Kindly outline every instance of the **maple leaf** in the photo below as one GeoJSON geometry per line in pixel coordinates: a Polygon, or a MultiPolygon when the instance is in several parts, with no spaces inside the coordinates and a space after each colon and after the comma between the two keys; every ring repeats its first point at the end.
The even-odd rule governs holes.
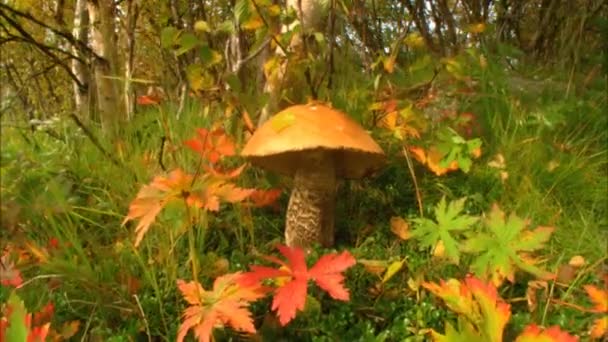
{"type": "MultiPolygon", "coordinates": [[[[591,285],[585,285],[584,288],[588,295],[594,306],[591,312],[608,314],[608,291],[600,289],[595,286],[591,285]]],[[[608,332],[608,315],[604,315],[603,317],[594,320],[594,322],[590,330],[590,336],[593,338],[599,338],[606,335],[608,332]]]]}
{"type": "Polygon", "coordinates": [[[137,104],[146,106],[147,105],[159,105],[162,99],[160,96],[156,95],[142,95],[137,97],[137,104]]]}
{"type": "Polygon", "coordinates": [[[287,259],[287,263],[273,256],[264,256],[264,259],[282,266],[278,269],[255,265],[250,267],[251,271],[243,274],[242,281],[246,284],[254,284],[266,279],[273,279],[281,285],[276,289],[272,304],[272,310],[277,311],[280,324],[284,326],[296,317],[296,312],[304,310],[307,294],[308,280],[314,281],[319,287],[327,292],[334,299],[345,301],[349,301],[349,291],[343,286],[344,277],[343,272],[357,262],[347,250],[340,254],[332,253],[322,256],[311,269],[307,269],[304,249],[277,245],[278,250],[287,259]]]}
{"type": "Polygon", "coordinates": [[[232,139],[226,134],[224,130],[220,128],[210,131],[203,128],[197,128],[197,136],[184,142],[185,145],[201,155],[204,159],[208,160],[211,164],[215,164],[220,159],[225,156],[231,156],[235,155],[235,145],[232,139]]]}
{"type": "Polygon", "coordinates": [[[542,329],[535,324],[530,324],[524,328],[524,331],[516,338],[515,342],[577,342],[578,338],[569,334],[569,333],[562,331],[559,326],[553,326],[546,329],[542,329]]]}
{"type": "Polygon", "coordinates": [[[455,279],[441,280],[439,284],[435,283],[423,282],[422,286],[443,300],[449,309],[460,315],[457,330],[448,323],[446,325],[446,336],[433,331],[432,335],[435,341],[476,341],[501,342],[504,328],[511,316],[510,306],[499,297],[496,288],[490,283],[485,283],[481,280],[472,276],[467,276],[463,282],[455,279]]]}
{"type": "Polygon", "coordinates": [[[529,257],[529,253],[543,248],[545,242],[549,240],[554,228],[550,227],[538,227],[533,230],[526,230],[528,222],[512,214],[506,220],[504,212],[495,204],[483,224],[485,231],[474,234],[464,243],[462,250],[469,253],[478,254],[470,268],[478,275],[490,279],[498,287],[506,278],[513,284],[516,267],[545,280],[551,279],[552,275],[535,266],[536,261],[529,257]]]}
{"type": "Polygon", "coordinates": [[[282,189],[278,189],[262,190],[258,189],[253,192],[249,198],[253,207],[273,206],[282,193],[282,189]]]}
{"type": "Polygon", "coordinates": [[[608,315],[601,318],[594,320],[594,322],[590,330],[590,336],[595,339],[597,339],[601,337],[605,337],[608,332],[608,315]]]}
{"type": "Polygon", "coordinates": [[[193,330],[195,337],[202,342],[210,342],[212,330],[216,327],[230,326],[236,330],[252,334],[256,331],[251,314],[248,307],[251,302],[263,297],[266,289],[257,284],[252,284],[245,286],[238,282],[242,274],[238,272],[221,276],[215,279],[212,291],[207,291],[197,282],[189,282],[178,280],[177,285],[184,298],[190,305],[183,313],[183,320],[178,332],[177,341],[183,341],[189,330],[193,330]]]}
{"type": "Polygon", "coordinates": [[[11,257],[11,252],[6,248],[0,260],[0,284],[4,286],[19,287],[23,283],[23,279],[19,270],[15,266],[13,259],[11,257]]]}
{"type": "Polygon", "coordinates": [[[443,158],[444,158],[444,154],[441,153],[438,148],[433,146],[426,150],[420,147],[416,146],[410,146],[409,151],[413,153],[414,158],[427,167],[434,173],[439,176],[443,175],[451,171],[455,171],[459,169],[458,161],[454,160],[446,167],[440,165],[443,158]]]}
{"type": "Polygon", "coordinates": [[[591,285],[585,285],[584,288],[594,305],[593,312],[600,313],[608,313],[608,291],[600,289],[595,286],[591,285]]]}
{"type": "Polygon", "coordinates": [[[220,201],[232,203],[240,202],[249,197],[254,191],[254,189],[247,189],[238,187],[232,183],[225,182],[221,180],[212,180],[207,182],[199,197],[196,198],[200,200],[196,202],[195,206],[211,211],[219,211],[220,201]]]}
{"type": "Polygon", "coordinates": [[[426,248],[435,246],[440,241],[442,241],[447,258],[456,264],[459,264],[460,254],[458,247],[459,243],[455,238],[469,229],[477,222],[478,218],[460,213],[464,208],[466,197],[446,204],[445,195],[435,208],[436,222],[426,218],[413,219],[413,223],[417,224],[410,235],[420,241],[421,247],[426,248]]]}
{"type": "Polygon", "coordinates": [[[159,176],[155,177],[149,185],[145,185],[141,188],[136,197],[131,203],[129,207],[129,211],[122,223],[124,225],[129,221],[135,219],[140,219],[135,230],[136,234],[135,247],[137,247],[160,211],[170,202],[176,200],[184,198],[184,193],[188,203],[197,203],[198,201],[190,193],[193,177],[185,173],[180,169],[175,169],[167,177],[159,176]]]}
{"type": "Polygon", "coordinates": [[[41,326],[32,327],[32,314],[28,313],[23,302],[14,291],[9,297],[3,316],[0,320],[0,341],[15,341],[38,342],[46,341],[47,336],[49,332],[50,324],[49,322],[41,326]]]}

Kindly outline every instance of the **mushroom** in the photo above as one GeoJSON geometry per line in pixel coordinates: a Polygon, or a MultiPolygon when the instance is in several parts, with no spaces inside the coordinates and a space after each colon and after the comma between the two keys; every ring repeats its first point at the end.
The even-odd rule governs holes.
{"type": "Polygon", "coordinates": [[[342,112],[318,103],[288,107],[263,124],[251,137],[240,154],[253,164],[271,171],[293,177],[293,188],[289,201],[286,217],[285,235],[286,245],[294,247],[308,248],[314,243],[319,243],[327,248],[334,244],[334,214],[337,177],[355,180],[369,175],[385,163],[385,153],[362,127],[342,112]]]}

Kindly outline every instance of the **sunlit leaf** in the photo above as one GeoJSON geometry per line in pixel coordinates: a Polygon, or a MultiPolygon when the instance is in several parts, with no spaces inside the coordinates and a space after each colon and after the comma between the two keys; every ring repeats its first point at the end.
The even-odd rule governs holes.
{"type": "Polygon", "coordinates": [[[270,124],[274,131],[278,133],[279,132],[295,123],[295,118],[294,114],[288,111],[284,111],[274,116],[270,119],[270,124]]]}
{"type": "Polygon", "coordinates": [[[434,339],[438,341],[476,341],[501,342],[504,328],[509,320],[511,315],[510,306],[499,297],[496,288],[490,283],[486,283],[475,277],[468,276],[463,282],[453,279],[446,281],[441,280],[439,284],[424,282],[422,286],[443,300],[448,308],[460,316],[458,328],[454,329],[448,323],[446,329],[446,336],[434,332],[434,339]]]}
{"type": "Polygon", "coordinates": [[[251,265],[251,271],[244,274],[242,280],[245,284],[254,284],[266,279],[281,280],[279,287],[275,290],[271,309],[277,311],[280,324],[285,325],[295,318],[297,311],[302,311],[305,306],[307,295],[307,285],[309,280],[314,281],[320,288],[324,290],[334,299],[345,301],[349,300],[349,292],[343,285],[344,277],[343,272],[357,262],[347,250],[340,254],[334,253],[323,255],[312,268],[308,269],[306,264],[304,249],[280,245],[276,248],[287,259],[287,263],[271,255],[264,258],[282,267],[278,269],[264,266],[251,265]]]}
{"type": "Polygon", "coordinates": [[[129,207],[129,211],[122,223],[123,225],[131,220],[140,219],[135,230],[136,234],[135,245],[137,247],[145,234],[160,212],[169,202],[184,198],[192,200],[192,195],[189,195],[192,182],[192,176],[185,173],[180,169],[176,169],[169,173],[168,177],[159,176],[155,177],[149,185],[145,185],[141,188],[136,197],[131,203],[129,207]]]}
{"type": "Polygon", "coordinates": [[[406,260],[402,259],[403,260],[396,261],[391,263],[388,267],[382,279],[383,284],[389,281],[395,274],[401,270],[406,260]]]}
{"type": "Polygon", "coordinates": [[[551,274],[537,267],[534,263],[534,259],[525,257],[529,253],[542,249],[551,236],[554,228],[550,227],[538,227],[533,230],[526,229],[528,222],[512,214],[507,218],[497,205],[494,205],[491,211],[483,222],[484,231],[472,235],[462,246],[462,250],[477,255],[471,267],[476,275],[489,279],[497,286],[501,284],[505,278],[512,282],[517,268],[546,280],[552,278],[551,274]]]}
{"type": "Polygon", "coordinates": [[[251,302],[263,297],[266,290],[257,284],[252,284],[248,286],[244,286],[238,282],[241,273],[233,273],[216,278],[212,290],[207,291],[198,283],[178,280],[177,285],[182,295],[189,305],[184,311],[182,323],[178,331],[177,342],[183,341],[189,330],[193,330],[194,334],[198,341],[205,342],[211,341],[212,330],[218,326],[230,326],[234,329],[248,333],[256,333],[251,313],[248,308],[251,302]]]}
{"type": "Polygon", "coordinates": [[[478,218],[471,216],[462,213],[466,199],[464,198],[447,203],[444,196],[435,208],[435,213],[436,221],[425,218],[418,218],[413,220],[415,226],[410,235],[420,241],[421,247],[426,248],[435,247],[438,242],[442,241],[445,249],[446,257],[454,263],[458,264],[460,259],[459,242],[458,238],[469,229],[477,222],[478,218]]]}
{"type": "Polygon", "coordinates": [[[409,225],[403,218],[399,217],[391,217],[390,221],[391,231],[392,232],[398,237],[402,240],[407,240],[411,238],[411,233],[409,225]]]}
{"type": "Polygon", "coordinates": [[[557,326],[550,327],[545,329],[541,329],[540,327],[535,324],[532,324],[527,326],[521,334],[517,338],[514,342],[574,342],[578,341],[578,338],[569,334],[569,333],[563,331],[557,326]]]}

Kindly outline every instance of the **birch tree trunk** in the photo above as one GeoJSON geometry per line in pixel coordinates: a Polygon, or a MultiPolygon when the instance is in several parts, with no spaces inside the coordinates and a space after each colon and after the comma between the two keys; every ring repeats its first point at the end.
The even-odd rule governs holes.
{"type": "Polygon", "coordinates": [[[124,111],[121,110],[117,80],[119,73],[119,65],[116,51],[117,43],[114,20],[114,4],[112,0],[88,0],[87,3],[91,28],[91,46],[93,50],[99,57],[94,61],[93,66],[95,77],[97,94],[97,105],[102,126],[103,131],[108,134],[112,135],[118,131],[119,123],[125,119],[124,111]]]}
{"type": "Polygon", "coordinates": [[[134,59],[135,39],[135,30],[139,13],[139,5],[137,0],[127,0],[126,6],[127,10],[126,17],[126,45],[125,68],[124,74],[125,76],[123,92],[125,111],[127,119],[130,120],[133,116],[135,105],[135,96],[132,85],[134,59]]]}
{"type": "MultiPolygon", "coordinates": [[[[90,92],[89,72],[88,65],[79,60],[73,59],[71,65],[72,73],[79,79],[80,85],[76,82],[73,82],[74,98],[76,112],[82,121],[89,118],[90,92]]],[[[77,0],[75,6],[74,18],[72,34],[76,40],[82,44],[82,46],[86,46],[88,42],[88,24],[89,24],[86,0],[77,0]]],[[[84,60],[86,57],[75,44],[72,47],[72,52],[75,56],[79,56],[84,60]]]]}

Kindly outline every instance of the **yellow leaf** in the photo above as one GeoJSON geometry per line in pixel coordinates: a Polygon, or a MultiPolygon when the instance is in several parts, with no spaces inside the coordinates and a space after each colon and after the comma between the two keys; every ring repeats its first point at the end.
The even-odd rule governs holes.
{"type": "Polygon", "coordinates": [[[608,332],[608,316],[604,316],[604,317],[594,320],[590,333],[590,336],[595,339],[598,339],[602,337],[605,337],[608,332]]]}
{"type": "Polygon", "coordinates": [[[586,261],[585,261],[584,257],[580,256],[581,255],[576,255],[571,258],[568,264],[571,266],[576,267],[580,267],[584,265],[585,265],[586,261]]]}
{"type": "Polygon", "coordinates": [[[409,225],[403,218],[399,217],[392,217],[390,220],[391,230],[394,234],[398,236],[401,240],[407,240],[411,238],[411,233],[409,225]]]}
{"type": "Polygon", "coordinates": [[[396,56],[394,55],[392,55],[388,57],[383,59],[383,62],[384,70],[390,74],[394,73],[394,69],[396,61],[396,56]]]}
{"type": "Polygon", "coordinates": [[[420,34],[418,33],[412,33],[408,35],[407,35],[404,41],[404,44],[412,48],[420,48],[425,46],[424,40],[420,34]]]}
{"type": "Polygon", "coordinates": [[[295,121],[295,117],[292,113],[288,111],[284,111],[284,112],[278,114],[272,117],[270,120],[271,127],[278,133],[284,129],[292,125],[295,121]]]}
{"type": "Polygon", "coordinates": [[[254,16],[242,24],[241,25],[242,29],[254,31],[264,26],[264,23],[260,16],[254,16]]]}
{"type": "Polygon", "coordinates": [[[374,260],[364,259],[360,259],[356,261],[363,266],[365,270],[373,274],[378,275],[382,274],[386,269],[387,267],[387,262],[384,260],[374,260]]]}
{"type": "Polygon", "coordinates": [[[476,24],[472,24],[467,27],[466,31],[477,34],[481,33],[485,31],[486,27],[485,23],[474,23],[476,24]]]}
{"type": "Polygon", "coordinates": [[[435,246],[434,245],[433,251],[432,253],[433,257],[439,258],[443,258],[445,255],[445,246],[443,240],[439,240],[435,246]]]}
{"type": "Polygon", "coordinates": [[[279,5],[275,4],[268,7],[268,11],[271,17],[277,16],[280,15],[281,10],[279,5]]]}
{"type": "Polygon", "coordinates": [[[403,266],[405,262],[405,259],[402,260],[393,262],[389,265],[386,272],[383,277],[382,281],[383,285],[385,283],[393,277],[403,266]]]}
{"type": "Polygon", "coordinates": [[[208,32],[212,31],[211,30],[207,22],[202,20],[198,20],[194,25],[194,27],[195,31],[208,32]]]}

